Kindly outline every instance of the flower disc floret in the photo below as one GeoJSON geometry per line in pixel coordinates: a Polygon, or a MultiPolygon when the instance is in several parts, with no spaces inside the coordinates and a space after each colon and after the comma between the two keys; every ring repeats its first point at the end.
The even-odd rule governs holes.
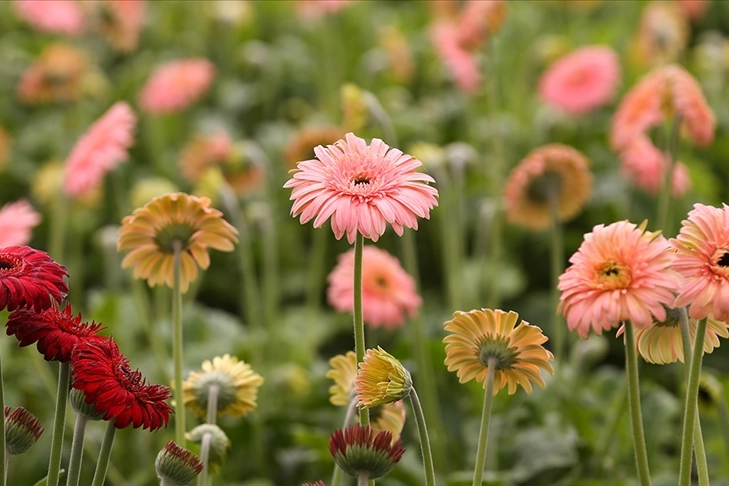
{"type": "Polygon", "coordinates": [[[68,275],[66,268],[56,262],[45,252],[25,246],[11,246],[0,249],[0,310],[7,309],[11,311],[24,308],[31,308],[38,312],[51,306],[54,301],[60,303],[68,293],[68,286],[65,280],[68,275]]]}

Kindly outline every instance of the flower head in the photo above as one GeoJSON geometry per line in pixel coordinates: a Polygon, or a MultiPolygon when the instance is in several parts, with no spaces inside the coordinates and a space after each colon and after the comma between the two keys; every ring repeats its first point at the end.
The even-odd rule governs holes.
{"type": "Polygon", "coordinates": [[[225,354],[221,357],[216,357],[211,361],[207,360],[202,363],[202,372],[191,372],[188,378],[183,384],[183,397],[184,405],[190,408],[200,417],[206,416],[211,387],[217,387],[217,416],[227,413],[235,417],[240,417],[255,409],[258,389],[264,381],[262,377],[253,371],[250,365],[229,354],[225,354]]]}
{"type": "Polygon", "coordinates": [[[336,429],[330,439],[329,450],[336,464],[347,474],[358,477],[362,474],[366,475],[369,479],[375,479],[385,476],[400,460],[405,451],[402,447],[400,440],[392,442],[392,435],[387,431],[378,432],[370,426],[352,425],[344,429],[336,429]]]}
{"type": "Polygon", "coordinates": [[[152,114],[168,114],[182,111],[203,97],[208,90],[215,76],[215,66],[205,58],[192,58],[167,62],[156,69],[147,81],[139,95],[139,105],[143,111],[152,114]]]}
{"type": "Polygon", "coordinates": [[[585,235],[584,240],[578,250],[570,259],[571,265],[559,278],[558,287],[561,293],[559,309],[564,315],[570,330],[576,330],[582,338],[586,338],[591,328],[597,334],[618,326],[622,321],[631,320],[638,328],[650,326],[655,318],[661,321],[666,319],[666,306],[672,306],[679,283],[678,275],[671,269],[674,257],[665,238],[658,233],[645,232],[645,228],[626,221],[621,221],[605,226],[601,224],[594,227],[592,232],[585,235]]]}
{"type": "Polygon", "coordinates": [[[449,21],[436,21],[430,29],[431,40],[436,49],[436,53],[448,70],[453,80],[460,89],[467,93],[477,92],[481,85],[481,75],[478,66],[476,55],[462,46],[457,24],[449,21]]]}
{"type": "Polygon", "coordinates": [[[5,405],[4,410],[6,448],[6,452],[11,455],[17,455],[25,453],[31,446],[37,442],[44,430],[40,422],[36,417],[23,407],[18,407],[14,409],[5,405]]]}
{"type": "MultiPolygon", "coordinates": [[[[20,79],[17,88],[17,93],[21,102],[34,105],[54,102],[63,103],[76,101],[81,95],[83,83],[89,71],[88,61],[84,52],[66,44],[54,43],[46,47],[35,62],[25,70],[20,79]]],[[[33,3],[41,3],[30,0],[33,3]]]]}
{"type": "Polygon", "coordinates": [[[134,140],[133,136],[136,124],[136,118],[129,105],[124,102],[117,102],[89,128],[83,136],[78,140],[65,163],[65,192],[72,197],[87,195],[101,186],[104,175],[128,158],[128,148],[132,145],[134,140]]]}
{"type": "Polygon", "coordinates": [[[232,251],[237,240],[237,230],[223,219],[220,211],[209,207],[211,202],[208,198],[192,196],[184,193],[173,193],[154,198],[143,207],[134,210],[133,214],[125,217],[119,230],[118,250],[131,250],[122,261],[122,268],[134,267],[134,277],[146,279],[149,285],[153,286],[164,283],[169,287],[173,288],[175,246],[179,244],[181,252],[180,286],[183,293],[187,291],[189,284],[197,278],[198,268],[207,269],[210,264],[210,258],[207,252],[208,247],[222,251],[232,251]]]}
{"type": "Polygon", "coordinates": [[[306,483],[301,486],[326,486],[326,484],[322,481],[321,480],[314,483],[306,483]]]}
{"type": "Polygon", "coordinates": [[[502,0],[468,0],[463,6],[458,16],[457,23],[457,30],[460,45],[467,49],[477,49],[483,46],[488,37],[492,36],[499,31],[505,22],[507,14],[507,2],[502,0]]]}
{"type": "Polygon", "coordinates": [[[80,35],[85,27],[85,20],[80,3],[72,0],[47,0],[43,1],[33,0],[14,0],[13,4],[18,15],[35,29],[42,32],[54,33],[72,36],[80,35]]]}
{"type": "MultiPolygon", "coordinates": [[[[653,145],[649,137],[645,135],[639,135],[630,142],[620,154],[622,162],[622,171],[628,178],[632,179],[635,185],[652,195],[656,195],[662,186],[666,172],[671,164],[666,155],[653,145]]],[[[672,177],[672,196],[681,198],[690,187],[691,183],[687,168],[683,163],[676,161],[672,177]]]]}
{"type": "Polygon", "coordinates": [[[9,315],[6,327],[7,335],[15,335],[21,347],[37,343],[37,348],[47,361],[58,361],[66,363],[70,362],[73,349],[80,343],[98,338],[97,334],[102,328],[100,323],[81,323],[82,317],[80,313],[74,318],[71,307],[68,302],[63,310],[54,305],[39,312],[29,309],[21,309],[14,311],[9,315]]]}
{"type": "Polygon", "coordinates": [[[358,406],[362,408],[369,408],[387,403],[392,403],[403,399],[408,396],[412,388],[412,380],[410,374],[397,359],[378,346],[377,350],[368,348],[363,361],[359,365],[359,370],[355,379],[354,388],[358,401],[358,406]]]}
{"type": "Polygon", "coordinates": [[[506,212],[508,220],[533,230],[539,230],[547,228],[552,224],[553,212],[560,221],[569,220],[577,215],[591,195],[592,175],[588,167],[589,161],[582,153],[571,147],[560,144],[550,144],[538,148],[529,153],[510,174],[505,186],[506,212]],[[554,204],[554,209],[549,208],[554,204]]]}
{"type": "Polygon", "coordinates": [[[675,239],[671,239],[670,243],[676,252],[674,267],[684,279],[674,305],[678,307],[689,306],[689,316],[695,319],[710,317],[723,322],[729,322],[729,206],[723,204],[722,209],[697,203],[688,215],[688,219],[683,221],[681,230],[675,239]]]}
{"type": "Polygon", "coordinates": [[[66,268],[56,262],[45,252],[25,246],[11,246],[0,249],[0,310],[7,308],[10,312],[17,309],[30,308],[38,312],[51,306],[53,301],[60,302],[68,293],[68,286],[65,280],[68,275],[66,268]]]}
{"type": "Polygon", "coordinates": [[[95,4],[96,28],[109,42],[116,50],[125,53],[132,51],[137,47],[139,36],[145,19],[145,0],[104,0],[95,4]]]}
{"type": "MultiPolygon", "coordinates": [[[[414,280],[400,265],[398,260],[387,252],[374,246],[366,245],[363,250],[362,292],[364,321],[374,327],[396,328],[404,324],[406,317],[414,317],[423,300],[417,295],[414,280]]],[[[354,250],[352,249],[340,256],[337,264],[328,277],[329,285],[327,292],[328,301],[336,310],[352,313],[354,301],[354,250]]]]}
{"type": "Polygon", "coordinates": [[[158,454],[155,461],[155,467],[157,475],[164,483],[173,486],[185,486],[192,482],[202,471],[204,466],[202,461],[194,454],[190,451],[179,446],[174,441],[170,440],[158,454]]]}
{"type": "Polygon", "coordinates": [[[331,215],[331,225],[336,238],[341,238],[346,232],[349,243],[353,243],[357,232],[375,241],[385,232],[387,222],[391,224],[396,233],[401,236],[405,226],[415,229],[419,226],[416,217],[429,218],[429,210],[437,204],[437,190],[427,184],[435,181],[428,175],[414,171],[422,163],[397,149],[391,149],[379,139],[373,139],[370,145],[352,133],[347,133],[344,139],[327,147],[315,147],[316,159],[300,162],[297,169],[292,170],[293,176],[283,187],[293,189],[290,199],[294,201],[291,212],[294,217],[301,215],[302,224],[314,218],[314,227],[319,228],[331,215]]]}
{"type": "Polygon", "coordinates": [[[542,346],[547,340],[539,327],[531,325],[523,320],[517,326],[518,314],[512,311],[481,309],[468,312],[456,311],[453,319],[445,323],[445,330],[450,333],[443,340],[446,345],[446,356],[445,363],[450,371],[456,371],[460,384],[475,379],[486,387],[486,379],[490,362],[495,367],[494,384],[494,394],[508,385],[508,394],[516,393],[517,385],[522,386],[528,394],[532,392],[532,381],[543,388],[545,384],[540,372],[540,368],[552,374],[552,368],[548,361],[553,359],[553,354],[542,346]]]}
{"type": "Polygon", "coordinates": [[[27,200],[22,199],[13,203],[5,204],[0,210],[0,247],[27,245],[32,237],[31,230],[41,222],[41,215],[35,211],[27,200]]]}
{"type": "Polygon", "coordinates": [[[223,462],[231,446],[231,442],[223,430],[218,425],[205,423],[197,426],[188,433],[185,433],[187,440],[197,444],[201,444],[205,435],[210,434],[212,438],[210,442],[210,462],[217,465],[223,462]]]}
{"type": "Polygon", "coordinates": [[[294,168],[299,161],[312,159],[316,157],[314,150],[317,146],[326,146],[334,144],[345,136],[344,130],[340,127],[326,126],[313,126],[306,127],[296,132],[289,141],[285,148],[284,159],[289,167],[294,168]]]}
{"type": "Polygon", "coordinates": [[[539,92],[542,99],[548,103],[562,109],[569,114],[578,115],[589,112],[606,104],[612,99],[620,79],[620,67],[617,54],[610,48],[606,46],[584,46],[554,62],[541,77],[539,84],[539,92]]]}
{"type": "Polygon", "coordinates": [[[87,403],[94,403],[96,411],[104,413],[104,420],[113,421],[114,426],[121,429],[131,425],[135,428],[141,427],[154,431],[167,426],[170,413],[175,413],[166,401],[171,395],[168,387],[161,385],[148,385],[139,370],[132,370],[126,357],[120,352],[113,338],[88,340],[75,347],[72,355],[73,387],[85,393],[87,403]]]}

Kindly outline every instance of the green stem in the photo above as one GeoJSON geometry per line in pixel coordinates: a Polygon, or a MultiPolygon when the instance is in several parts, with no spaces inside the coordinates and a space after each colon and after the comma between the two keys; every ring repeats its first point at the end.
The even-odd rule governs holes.
{"type": "Polygon", "coordinates": [[[8,455],[6,449],[6,433],[4,409],[4,389],[2,375],[2,366],[0,361],[0,409],[3,413],[2,421],[0,419],[0,469],[0,486],[6,486],[7,470],[7,463],[8,455]]]}
{"type": "Polygon", "coordinates": [[[489,429],[493,400],[493,391],[495,375],[495,369],[497,362],[497,358],[489,356],[487,364],[488,371],[486,380],[484,400],[479,437],[473,483],[473,486],[481,486],[483,474],[485,466],[489,429]]]}
{"type": "Polygon", "coordinates": [[[78,486],[79,484],[80,474],[83,452],[86,424],[87,424],[87,417],[81,413],[77,413],[74,428],[74,433],[72,442],[68,473],[67,486],[78,486]]]}
{"type": "Polygon", "coordinates": [[[707,317],[700,320],[697,326],[693,355],[690,364],[689,373],[685,403],[679,476],[679,486],[689,486],[691,474],[693,441],[697,414],[697,400],[704,345],[707,323],[707,317]]]}
{"type": "Polygon", "coordinates": [[[57,395],[50,455],[48,473],[47,486],[57,486],[59,482],[60,472],[60,465],[63,443],[66,409],[67,404],[70,379],[70,363],[59,363],[59,374],[57,395]]]}
{"type": "Polygon", "coordinates": [[[203,464],[203,468],[197,479],[197,486],[206,486],[208,481],[209,463],[210,448],[212,439],[212,433],[206,432],[202,437],[200,453],[200,459],[203,464]]]}
{"type": "Polygon", "coordinates": [[[116,429],[113,420],[107,422],[105,433],[102,442],[96,467],[91,486],[103,486],[105,480],[108,467],[110,460],[111,450],[113,445],[116,429]]]}
{"type": "Polygon", "coordinates": [[[679,131],[682,119],[680,115],[676,115],[666,143],[666,152],[669,158],[669,163],[666,169],[658,197],[658,205],[657,214],[658,228],[662,229],[664,234],[669,234],[671,229],[669,226],[668,216],[670,212],[670,206],[673,183],[673,174],[676,164],[678,145],[679,131]]]}
{"type": "Polygon", "coordinates": [[[218,407],[218,400],[220,389],[220,385],[216,384],[212,384],[208,390],[207,418],[207,423],[215,425],[216,423],[218,407]]]}
{"type": "MultiPolygon", "coordinates": [[[[362,284],[362,275],[364,238],[362,234],[357,231],[354,247],[354,318],[354,329],[355,351],[358,364],[363,362],[365,353],[365,337],[363,317],[362,284]]],[[[370,425],[369,410],[363,407],[359,410],[360,424],[365,425],[370,425]]]]}
{"type": "Polygon", "coordinates": [[[636,463],[641,486],[647,486],[651,485],[648,459],[642,420],[640,401],[637,352],[634,329],[633,325],[631,321],[624,321],[625,333],[626,361],[626,368],[628,379],[628,393],[633,440],[636,458],[636,463]]]}
{"type": "Polygon", "coordinates": [[[435,475],[432,455],[425,418],[421,404],[417,394],[413,387],[409,395],[418,431],[424,465],[425,481],[426,486],[435,486],[435,475]]]}
{"type": "MultiPolygon", "coordinates": [[[[554,334],[554,355],[559,364],[562,360],[564,348],[565,331],[561,316],[557,310],[559,305],[560,293],[558,288],[559,278],[564,269],[564,247],[562,225],[559,219],[557,205],[558,203],[556,191],[550,191],[548,199],[551,218],[551,236],[552,240],[550,266],[551,273],[550,302],[551,303],[550,310],[552,317],[552,331],[554,334]]],[[[557,370],[561,369],[560,365],[557,370]]]]}
{"type": "Polygon", "coordinates": [[[173,272],[173,303],[172,308],[173,342],[174,378],[175,387],[174,392],[176,425],[175,430],[176,434],[175,437],[176,443],[183,447],[186,443],[185,434],[186,430],[185,421],[185,413],[183,397],[183,378],[182,380],[183,346],[182,307],[182,298],[180,282],[181,260],[181,242],[178,240],[173,240],[174,255],[173,272]]]}
{"type": "Polygon", "coordinates": [[[368,486],[369,482],[368,477],[366,473],[360,473],[357,479],[357,485],[360,486],[368,486]]]}

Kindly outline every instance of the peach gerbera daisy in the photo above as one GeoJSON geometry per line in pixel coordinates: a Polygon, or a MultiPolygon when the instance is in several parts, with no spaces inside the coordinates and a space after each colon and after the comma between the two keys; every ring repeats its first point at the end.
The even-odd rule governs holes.
{"type": "Polygon", "coordinates": [[[522,386],[527,393],[532,392],[532,382],[542,387],[546,386],[539,369],[554,373],[549,361],[553,359],[552,353],[544,348],[543,344],[547,341],[540,328],[522,320],[517,326],[518,314],[512,311],[506,312],[502,310],[481,309],[468,312],[456,311],[453,319],[445,323],[445,330],[451,333],[444,338],[446,356],[445,363],[450,371],[456,371],[460,384],[475,379],[486,387],[486,379],[490,362],[495,366],[494,385],[493,391],[494,395],[507,385],[509,394],[515,393],[518,385],[522,386]]]}
{"type": "Polygon", "coordinates": [[[66,193],[72,197],[78,197],[86,195],[99,188],[106,173],[128,158],[128,149],[133,143],[133,137],[136,124],[136,117],[128,104],[124,102],[117,102],[89,128],[76,144],[65,162],[65,179],[64,184],[66,193]]]}
{"type": "Polygon", "coordinates": [[[208,90],[215,76],[215,66],[205,58],[191,58],[171,61],[161,65],[154,71],[142,89],[138,99],[141,109],[145,112],[153,114],[166,114],[175,113],[183,110],[201,98],[208,90]]]}
{"type": "Polygon", "coordinates": [[[654,317],[663,322],[666,318],[665,306],[672,306],[679,283],[679,276],[671,269],[674,259],[674,252],[669,251],[668,241],[658,232],[650,233],[628,221],[622,221],[607,225],[597,225],[585,237],[577,252],[569,260],[572,265],[559,277],[558,287],[561,293],[559,309],[563,314],[570,330],[576,330],[581,338],[586,338],[590,329],[599,335],[604,331],[618,326],[622,321],[631,320],[638,328],[651,326],[654,317]]]}
{"type": "Polygon", "coordinates": [[[589,161],[582,153],[571,147],[560,144],[550,144],[536,149],[527,155],[511,173],[505,185],[506,215],[509,221],[536,231],[547,228],[552,224],[553,214],[561,221],[569,220],[578,214],[591,195],[592,175],[588,167],[589,161]],[[550,204],[555,205],[552,210],[550,204]]]}
{"type": "MultiPolygon", "coordinates": [[[[622,173],[633,181],[635,185],[652,195],[656,195],[662,186],[666,171],[670,164],[666,155],[653,145],[650,139],[644,135],[639,135],[632,140],[620,154],[622,162],[622,173]]],[[[686,166],[677,160],[672,176],[672,196],[681,198],[691,186],[691,182],[686,166]]]]}
{"type": "Polygon", "coordinates": [[[683,282],[674,305],[680,307],[689,305],[689,316],[695,319],[710,317],[723,322],[729,321],[729,207],[725,204],[718,208],[697,203],[688,215],[688,219],[683,221],[681,230],[676,238],[670,240],[670,244],[676,251],[676,260],[673,267],[683,276],[683,282]]]}
{"type": "MultiPolygon", "coordinates": [[[[423,300],[417,295],[414,280],[401,266],[398,260],[387,252],[374,246],[366,245],[363,249],[362,293],[364,322],[374,327],[396,328],[404,324],[406,317],[414,317],[423,300]]],[[[337,310],[343,312],[353,312],[354,300],[354,249],[340,255],[337,265],[328,277],[329,285],[327,292],[328,303],[337,310]]]]}
{"type": "Polygon", "coordinates": [[[211,202],[208,198],[192,196],[184,193],[173,193],[154,198],[143,207],[135,209],[133,214],[125,217],[119,230],[118,251],[131,250],[122,261],[122,268],[134,268],[134,278],[144,278],[151,287],[163,283],[172,288],[174,284],[174,260],[175,248],[178,244],[181,252],[180,289],[183,294],[198,275],[198,268],[207,269],[210,264],[210,258],[207,251],[208,247],[221,251],[232,251],[237,240],[237,230],[222,218],[222,212],[209,207],[211,202]]]}
{"type": "Polygon", "coordinates": [[[349,243],[353,243],[357,232],[376,242],[385,231],[387,223],[391,224],[396,233],[401,236],[405,227],[418,228],[417,217],[429,219],[430,208],[437,206],[438,191],[427,183],[435,181],[429,175],[415,171],[422,164],[419,160],[387,145],[380,139],[373,139],[370,145],[352,133],[347,133],[344,139],[326,147],[320,146],[315,148],[316,159],[299,162],[297,169],[292,170],[293,176],[283,187],[293,189],[290,199],[294,201],[291,213],[294,217],[300,215],[302,224],[314,219],[314,228],[321,227],[331,216],[331,226],[337,240],[346,233],[349,243]]]}
{"type": "Polygon", "coordinates": [[[606,104],[612,99],[620,79],[620,67],[618,57],[614,50],[606,46],[584,46],[560,58],[551,65],[542,76],[539,83],[539,92],[542,99],[547,103],[555,106],[570,114],[577,115],[589,112],[606,104]]]}
{"type": "Polygon", "coordinates": [[[38,31],[73,36],[81,35],[86,24],[80,2],[70,0],[17,0],[13,2],[17,15],[38,31]]]}
{"type": "Polygon", "coordinates": [[[41,215],[35,211],[28,201],[24,200],[20,200],[16,202],[5,204],[0,211],[0,247],[17,246],[27,245],[30,241],[32,236],[31,230],[41,222],[41,215]]]}

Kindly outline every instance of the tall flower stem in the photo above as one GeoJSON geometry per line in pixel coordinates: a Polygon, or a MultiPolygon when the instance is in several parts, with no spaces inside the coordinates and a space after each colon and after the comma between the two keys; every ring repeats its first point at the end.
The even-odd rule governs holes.
{"type": "Polygon", "coordinates": [[[87,417],[81,413],[77,413],[74,428],[74,432],[71,449],[68,472],[67,486],[78,486],[79,484],[80,474],[83,452],[85,433],[87,421],[87,417]]]}
{"type": "Polygon", "coordinates": [[[628,394],[632,432],[638,473],[641,486],[647,486],[651,485],[648,459],[643,426],[640,399],[637,352],[635,337],[635,332],[631,321],[625,321],[626,370],[628,378],[628,394]]]}
{"type": "Polygon", "coordinates": [[[111,450],[113,445],[116,429],[113,421],[108,421],[100,450],[95,472],[92,481],[91,486],[103,486],[105,480],[108,467],[110,460],[111,450]]]}
{"type": "Polygon", "coordinates": [[[368,477],[366,473],[360,473],[360,474],[357,479],[357,486],[367,486],[368,484],[368,477]]]}
{"type": "MultiPolygon", "coordinates": [[[[357,363],[363,362],[365,353],[365,337],[363,315],[362,284],[363,253],[364,239],[361,233],[357,232],[354,247],[354,318],[354,331],[355,351],[357,363]]],[[[360,424],[365,425],[370,425],[369,409],[362,407],[359,412],[360,424]]]]}
{"type": "Polygon", "coordinates": [[[493,400],[493,391],[495,375],[495,368],[497,364],[497,358],[493,357],[489,357],[487,364],[488,369],[485,388],[484,402],[482,412],[481,422],[474,475],[473,486],[481,486],[483,474],[485,466],[489,429],[493,400]]]}
{"type": "MultiPolygon", "coordinates": [[[[562,322],[560,313],[557,310],[559,303],[560,293],[558,287],[559,281],[559,277],[564,270],[564,249],[562,225],[559,219],[558,212],[557,190],[551,190],[548,196],[551,224],[550,228],[552,241],[551,248],[550,269],[551,273],[550,300],[550,306],[552,329],[554,336],[554,351],[555,358],[558,362],[562,362],[564,351],[565,327],[562,322]]],[[[561,366],[557,368],[559,373],[561,366]]]]}
{"type": "Polygon", "coordinates": [[[672,231],[669,225],[668,216],[670,212],[670,206],[673,183],[673,175],[677,160],[679,131],[682,120],[680,115],[676,115],[671,128],[667,136],[666,145],[666,151],[669,161],[660,190],[658,198],[657,219],[660,229],[662,229],[664,234],[668,234],[672,231]]]}
{"type": "Polygon", "coordinates": [[[3,411],[3,416],[1,421],[0,419],[0,469],[0,486],[6,486],[7,466],[7,460],[6,443],[5,439],[6,431],[4,416],[4,389],[2,377],[2,366],[0,361],[0,410],[3,411]]]}
{"type": "MultiPolygon", "coordinates": [[[[198,477],[197,486],[205,486],[208,480],[209,460],[209,456],[212,437],[212,433],[205,433],[201,442],[201,449],[200,458],[203,465],[203,469],[198,477]]],[[[206,422],[213,425],[216,424],[218,407],[218,400],[220,389],[220,385],[214,384],[208,388],[208,397],[206,422]]]]}
{"type": "Polygon", "coordinates": [[[173,300],[172,309],[173,343],[174,379],[175,419],[176,423],[175,432],[175,440],[182,448],[186,442],[185,437],[186,428],[185,423],[185,412],[183,398],[182,360],[183,348],[182,309],[182,298],[180,282],[182,242],[176,239],[173,243],[174,254],[173,267],[173,300]]]}
{"type": "Polygon", "coordinates": [[[57,486],[59,482],[61,454],[62,452],[66,410],[70,379],[70,363],[59,363],[59,373],[57,397],[55,410],[54,421],[48,472],[47,486],[57,486]]]}
{"type": "Polygon", "coordinates": [[[693,353],[690,364],[685,403],[679,476],[679,486],[689,486],[692,461],[692,456],[694,432],[696,421],[698,404],[697,400],[705,337],[708,318],[700,319],[697,327],[693,353]]]}
{"type": "Polygon", "coordinates": [[[413,410],[418,431],[424,465],[425,481],[426,486],[435,486],[435,475],[432,455],[425,418],[421,404],[414,387],[410,392],[409,396],[413,410]]]}

